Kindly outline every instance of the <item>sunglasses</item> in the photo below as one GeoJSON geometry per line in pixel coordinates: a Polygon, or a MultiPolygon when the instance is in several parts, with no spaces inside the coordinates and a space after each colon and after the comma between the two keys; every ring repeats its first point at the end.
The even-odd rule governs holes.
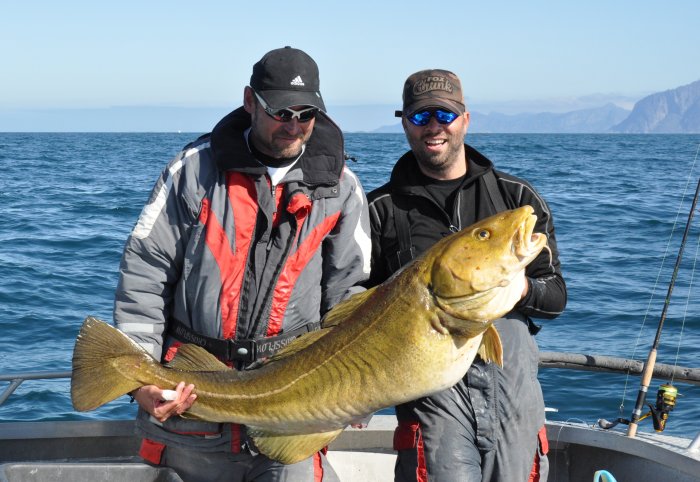
{"type": "Polygon", "coordinates": [[[440,109],[433,110],[428,110],[416,112],[406,117],[413,124],[417,126],[423,126],[427,125],[432,117],[435,117],[438,123],[443,125],[447,125],[453,122],[460,115],[453,112],[440,109]]]}
{"type": "Polygon", "coordinates": [[[282,109],[275,111],[269,106],[257,92],[255,92],[255,96],[268,116],[279,122],[289,122],[296,117],[300,123],[305,123],[315,118],[316,115],[319,109],[315,107],[311,107],[300,110],[296,110],[288,108],[282,109]]]}

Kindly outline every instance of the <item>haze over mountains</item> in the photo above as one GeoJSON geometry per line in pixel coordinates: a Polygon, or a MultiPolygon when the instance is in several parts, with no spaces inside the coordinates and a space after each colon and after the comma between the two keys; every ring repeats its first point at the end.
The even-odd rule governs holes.
{"type": "MultiPolygon", "coordinates": [[[[700,133],[700,80],[690,84],[644,97],[636,103],[631,111],[609,103],[599,107],[560,113],[543,112],[537,113],[503,114],[497,113],[484,114],[477,111],[471,111],[470,132],[475,133],[700,133]]],[[[401,124],[397,124],[381,127],[373,132],[402,132],[401,124]]]]}
{"type": "MultiPolygon", "coordinates": [[[[604,99],[599,100],[593,95],[585,101],[587,108],[573,109],[566,112],[556,111],[553,104],[533,113],[508,113],[509,104],[503,103],[486,113],[480,112],[478,106],[471,108],[470,133],[700,133],[700,80],[690,84],[647,96],[637,101],[631,110],[604,99]]],[[[0,132],[186,132],[201,133],[210,131],[219,119],[238,106],[208,107],[142,106],[124,106],[101,108],[52,109],[0,109],[0,132]]],[[[399,120],[391,115],[400,104],[337,106],[327,103],[330,115],[345,132],[403,133],[399,120]]],[[[633,104],[627,100],[625,106],[633,104]]]]}

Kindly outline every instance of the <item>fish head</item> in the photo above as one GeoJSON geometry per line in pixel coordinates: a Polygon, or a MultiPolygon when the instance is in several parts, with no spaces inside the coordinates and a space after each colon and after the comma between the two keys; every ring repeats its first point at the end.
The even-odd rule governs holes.
{"type": "Polygon", "coordinates": [[[443,240],[439,249],[434,251],[430,280],[430,287],[437,306],[443,313],[441,319],[449,325],[447,329],[460,329],[482,330],[487,326],[466,328],[459,320],[468,320],[487,323],[508,313],[521,298],[526,282],[524,272],[526,267],[541,251],[547,244],[547,236],[541,233],[533,233],[537,218],[531,206],[524,206],[517,209],[503,212],[485,219],[443,240]]]}

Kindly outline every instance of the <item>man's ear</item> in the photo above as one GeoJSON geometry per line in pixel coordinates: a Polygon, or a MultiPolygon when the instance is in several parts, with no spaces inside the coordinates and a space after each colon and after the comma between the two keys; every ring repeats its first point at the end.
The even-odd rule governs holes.
{"type": "Polygon", "coordinates": [[[249,114],[253,113],[255,109],[255,105],[256,101],[253,89],[247,85],[244,89],[244,108],[249,114]]]}
{"type": "Polygon", "coordinates": [[[470,121],[470,115],[469,111],[465,111],[463,115],[464,116],[465,130],[465,136],[468,129],[470,121]]]}

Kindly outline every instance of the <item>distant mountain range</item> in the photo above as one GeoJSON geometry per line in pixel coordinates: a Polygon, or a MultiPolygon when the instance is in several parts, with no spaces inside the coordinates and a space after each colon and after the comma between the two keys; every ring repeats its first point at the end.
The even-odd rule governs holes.
{"type": "Polygon", "coordinates": [[[645,97],[636,103],[630,115],[620,123],[611,127],[611,132],[630,133],[700,133],[700,80],[691,84],[645,97]]]}
{"type": "MultiPolygon", "coordinates": [[[[700,80],[691,84],[647,96],[633,104],[629,98],[599,95],[587,96],[574,102],[559,102],[553,99],[532,103],[543,106],[541,112],[529,113],[515,103],[504,102],[497,104],[475,106],[471,113],[470,133],[700,133],[700,80]]],[[[87,108],[0,108],[0,132],[189,132],[196,133],[209,132],[220,119],[239,105],[202,107],[153,106],[146,105],[87,108]]],[[[366,105],[328,105],[330,115],[345,132],[403,132],[401,125],[393,115],[400,104],[387,103],[366,105]]]]}
{"type": "MultiPolygon", "coordinates": [[[[542,112],[538,113],[524,113],[511,115],[496,113],[485,114],[478,112],[471,112],[470,132],[475,133],[700,133],[700,80],[694,83],[644,97],[636,103],[631,111],[609,103],[601,107],[561,113],[542,112]]],[[[378,133],[403,132],[401,124],[396,124],[382,127],[374,131],[378,133]]]]}

